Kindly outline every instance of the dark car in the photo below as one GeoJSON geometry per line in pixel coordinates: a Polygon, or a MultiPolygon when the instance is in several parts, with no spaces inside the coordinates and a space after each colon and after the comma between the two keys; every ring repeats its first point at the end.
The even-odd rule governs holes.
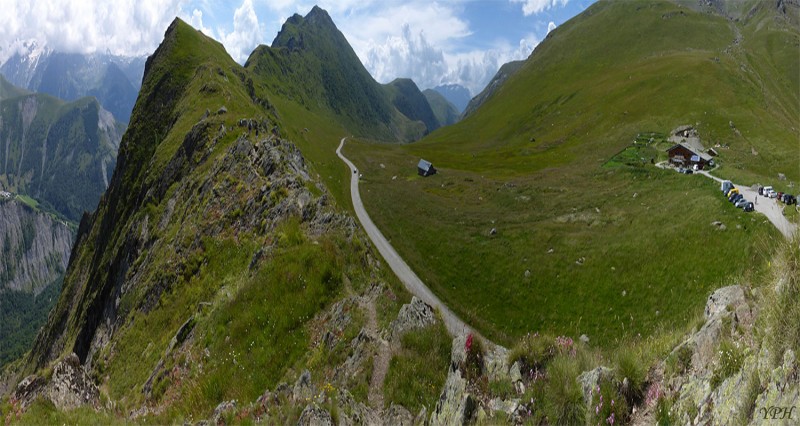
{"type": "Polygon", "coordinates": [[[757,193],[758,191],[758,195],[763,195],[763,191],[764,187],[762,186],[758,186],[757,193]]]}
{"type": "Polygon", "coordinates": [[[693,171],[690,169],[684,169],[682,172],[682,173],[687,174],[693,174],[693,171]]]}
{"type": "Polygon", "coordinates": [[[733,194],[729,199],[730,202],[734,203],[738,201],[739,199],[743,198],[743,195],[739,193],[735,193],[737,194],[733,194]]]}
{"type": "Polygon", "coordinates": [[[748,202],[743,208],[744,211],[747,212],[752,212],[754,209],[754,205],[752,202],[748,202]]]}

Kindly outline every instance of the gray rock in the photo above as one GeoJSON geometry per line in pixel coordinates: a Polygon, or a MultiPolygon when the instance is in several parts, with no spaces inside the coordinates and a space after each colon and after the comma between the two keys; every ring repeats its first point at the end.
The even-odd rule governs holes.
{"type": "Polygon", "coordinates": [[[519,361],[517,361],[512,364],[510,371],[510,378],[513,384],[514,383],[522,381],[521,369],[519,361]]]}
{"type": "Polygon", "coordinates": [[[356,402],[352,395],[345,389],[339,389],[337,400],[339,417],[338,422],[340,426],[355,425],[364,425],[391,424],[393,423],[382,421],[377,413],[372,409],[359,402],[356,402]]]}
{"type": "Polygon", "coordinates": [[[61,361],[54,367],[51,380],[47,388],[48,397],[59,410],[67,410],[87,405],[93,407],[99,407],[99,390],[85,371],[77,355],[72,353],[61,361]]]}
{"type": "Polygon", "coordinates": [[[461,377],[460,369],[449,373],[444,389],[440,396],[430,420],[430,426],[449,425],[462,425],[467,424],[470,420],[476,407],[476,401],[467,391],[467,381],[461,377]]]}
{"type": "Polygon", "coordinates": [[[211,424],[224,424],[223,416],[228,413],[232,412],[236,410],[236,400],[231,400],[222,402],[215,407],[212,417],[211,424]]]}
{"type": "Polygon", "coordinates": [[[734,285],[718,289],[710,295],[707,301],[704,313],[706,319],[721,315],[729,311],[729,306],[732,310],[741,305],[746,305],[745,295],[742,287],[738,285],[734,285]]]}
{"type": "Polygon", "coordinates": [[[374,353],[376,339],[372,336],[368,334],[366,330],[362,328],[357,336],[350,343],[351,349],[351,353],[340,369],[337,370],[336,375],[337,379],[351,378],[357,375],[363,368],[366,360],[374,353]]]}
{"type": "Polygon", "coordinates": [[[716,227],[717,230],[722,231],[726,230],[726,225],[723,223],[719,221],[715,221],[711,223],[711,225],[716,227]]]}
{"type": "Polygon", "coordinates": [[[584,344],[588,344],[590,340],[588,336],[586,334],[583,334],[579,337],[579,341],[583,343],[584,344]]]}
{"type": "Polygon", "coordinates": [[[228,112],[227,108],[224,106],[223,106],[219,108],[217,112],[218,115],[224,114],[228,112]]]}
{"type": "Polygon", "coordinates": [[[308,404],[301,414],[297,424],[299,426],[333,426],[333,420],[330,413],[314,404],[308,404]]]}
{"type": "Polygon", "coordinates": [[[36,375],[31,375],[24,378],[16,387],[11,397],[12,401],[16,401],[23,409],[28,407],[35,399],[39,395],[46,383],[45,379],[36,375]]]}
{"type": "Polygon", "coordinates": [[[583,396],[583,400],[587,407],[590,407],[592,403],[592,397],[597,386],[606,381],[614,380],[614,374],[612,369],[602,366],[601,366],[591,370],[581,373],[576,379],[580,386],[583,396]]]}
{"type": "Polygon", "coordinates": [[[467,335],[459,335],[454,338],[452,343],[451,350],[451,371],[459,370],[460,366],[464,364],[466,360],[466,345],[467,335]]]}
{"type": "Polygon", "coordinates": [[[495,228],[491,228],[490,232],[489,230],[489,235],[492,236],[496,235],[497,233],[497,229],[495,228]]]}
{"type": "Polygon", "coordinates": [[[507,414],[507,415],[511,415],[515,413],[519,407],[520,403],[519,399],[502,400],[501,398],[495,398],[490,400],[488,406],[490,410],[494,412],[501,411],[507,414]]]}
{"type": "Polygon", "coordinates": [[[395,341],[408,331],[415,329],[422,328],[435,323],[436,321],[435,315],[432,307],[421,300],[414,296],[410,304],[404,304],[401,308],[397,318],[390,324],[391,336],[391,340],[395,341]]]}
{"type": "Polygon", "coordinates": [[[405,408],[399,405],[391,404],[384,417],[384,424],[388,425],[407,426],[414,426],[414,418],[410,412],[405,408]]]}
{"type": "Polygon", "coordinates": [[[427,425],[427,407],[423,406],[417,415],[414,420],[414,425],[417,426],[422,426],[427,425]]]}
{"type": "Polygon", "coordinates": [[[492,345],[488,351],[484,354],[484,364],[487,376],[490,381],[497,381],[509,379],[508,352],[507,348],[497,345],[492,345]]]}
{"type": "Polygon", "coordinates": [[[799,417],[793,417],[794,421],[800,417],[800,378],[798,378],[798,368],[794,352],[789,349],[784,352],[783,363],[772,370],[769,375],[767,385],[765,391],[758,396],[755,404],[756,410],[753,414],[753,424],[761,425],[774,424],[780,424],[771,418],[769,413],[762,410],[768,410],[772,407],[799,407],[794,411],[793,415],[799,417]]]}
{"type": "Polygon", "coordinates": [[[293,388],[292,395],[293,400],[296,402],[310,401],[314,394],[315,393],[311,381],[311,375],[309,371],[305,370],[299,377],[296,382],[293,388]]]}

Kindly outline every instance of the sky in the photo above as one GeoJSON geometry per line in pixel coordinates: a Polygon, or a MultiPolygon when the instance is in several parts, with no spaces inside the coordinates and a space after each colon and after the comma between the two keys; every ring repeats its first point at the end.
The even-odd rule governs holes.
{"type": "Polygon", "coordinates": [[[442,84],[459,84],[468,88],[473,96],[482,90],[503,63],[526,58],[547,33],[587,8],[595,0],[443,0],[243,0],[223,1],[199,0],[0,0],[0,62],[31,45],[30,41],[57,51],[83,53],[106,52],[127,56],[148,55],[156,49],[171,21],[177,16],[221,42],[236,62],[243,63],[258,44],[271,44],[286,19],[295,13],[306,15],[315,4],[327,10],[367,69],[378,82],[385,83],[399,77],[412,78],[422,90],[442,84]]]}

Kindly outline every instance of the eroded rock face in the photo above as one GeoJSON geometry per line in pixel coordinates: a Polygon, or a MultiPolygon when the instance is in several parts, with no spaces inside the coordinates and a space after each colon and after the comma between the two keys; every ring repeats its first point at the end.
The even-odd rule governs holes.
{"type": "Polygon", "coordinates": [[[614,373],[612,369],[601,366],[589,371],[586,371],[580,374],[576,379],[581,387],[584,402],[588,408],[593,404],[592,400],[595,389],[603,382],[613,380],[614,378],[614,373]]]}
{"type": "Polygon", "coordinates": [[[397,318],[390,324],[391,334],[391,339],[395,341],[408,331],[415,329],[422,328],[435,323],[436,321],[434,312],[432,307],[421,300],[414,296],[410,304],[406,304],[402,306],[397,318]]]}

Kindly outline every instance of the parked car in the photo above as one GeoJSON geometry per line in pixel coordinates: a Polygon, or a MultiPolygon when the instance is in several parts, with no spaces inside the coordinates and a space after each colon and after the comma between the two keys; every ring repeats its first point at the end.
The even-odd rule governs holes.
{"type": "Polygon", "coordinates": [[[744,206],[743,210],[746,212],[752,212],[754,209],[754,204],[751,202],[749,202],[744,206]]]}
{"type": "Polygon", "coordinates": [[[737,188],[733,187],[727,192],[726,193],[726,197],[730,198],[733,194],[735,194],[739,193],[739,190],[737,188]]]}
{"type": "Polygon", "coordinates": [[[742,194],[737,193],[732,196],[729,201],[735,204],[735,203],[744,198],[742,194]]]}
{"type": "Polygon", "coordinates": [[[687,174],[693,174],[693,173],[692,169],[684,169],[682,173],[687,174]]]}
{"type": "Polygon", "coordinates": [[[795,204],[796,202],[796,198],[793,196],[789,194],[783,194],[781,201],[788,205],[795,204]]]}
{"type": "Polygon", "coordinates": [[[773,190],[772,190],[767,193],[767,196],[772,199],[777,198],[777,192],[773,190]]]}
{"type": "Polygon", "coordinates": [[[727,180],[726,180],[721,183],[721,191],[726,194],[732,187],[733,189],[733,185],[731,181],[727,180]]]}
{"type": "Polygon", "coordinates": [[[759,185],[757,189],[758,196],[759,195],[763,195],[763,193],[764,187],[759,185]]]}
{"type": "Polygon", "coordinates": [[[747,203],[749,203],[749,201],[744,198],[740,198],[739,200],[735,202],[735,206],[738,208],[744,208],[747,203]]]}

